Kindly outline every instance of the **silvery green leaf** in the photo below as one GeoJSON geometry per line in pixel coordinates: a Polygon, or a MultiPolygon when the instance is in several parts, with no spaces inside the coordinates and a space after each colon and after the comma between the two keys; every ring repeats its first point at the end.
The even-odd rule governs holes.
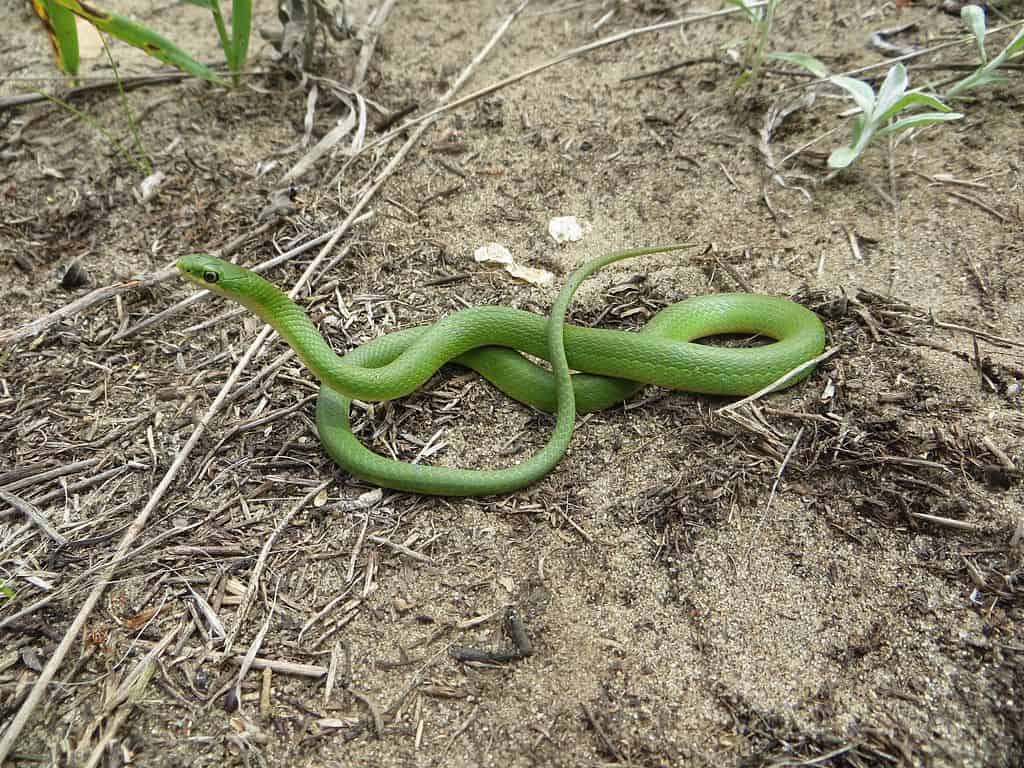
{"type": "Polygon", "coordinates": [[[875,102],[875,96],[874,92],[868,84],[863,81],[841,75],[829,77],[830,82],[842,88],[851,94],[857,104],[865,115],[870,116],[874,108],[875,102]]]}
{"type": "Polygon", "coordinates": [[[946,97],[949,99],[956,98],[968,91],[982,86],[1004,82],[1006,78],[987,68],[979,70],[956,84],[947,92],[946,97]]]}
{"type": "Polygon", "coordinates": [[[866,126],[867,126],[867,118],[863,115],[858,115],[854,120],[853,125],[851,145],[855,147],[860,143],[866,126]]]}
{"type": "Polygon", "coordinates": [[[961,18],[964,24],[975,37],[981,61],[985,64],[987,57],[984,45],[986,30],[986,24],[984,11],[981,7],[974,5],[965,5],[961,10],[961,18]]]}
{"type": "Polygon", "coordinates": [[[880,129],[876,133],[876,135],[882,135],[900,132],[911,128],[920,127],[940,122],[945,122],[957,120],[964,116],[960,113],[950,112],[942,112],[938,113],[922,113],[910,116],[896,121],[891,124],[880,129]]]}
{"type": "Polygon", "coordinates": [[[839,169],[846,168],[854,162],[859,154],[853,147],[841,147],[834,150],[830,155],[827,162],[828,166],[832,168],[839,169]]]}
{"type": "Polygon", "coordinates": [[[1024,28],[1022,28],[1009,44],[993,59],[986,65],[985,69],[991,71],[1003,65],[1009,60],[1018,56],[1024,53],[1024,28]]]}
{"type": "Polygon", "coordinates": [[[951,108],[935,97],[930,95],[918,92],[906,94],[883,113],[879,113],[876,118],[878,124],[884,126],[890,119],[909,107],[920,105],[941,112],[950,112],[951,108]]]}
{"type": "Polygon", "coordinates": [[[996,72],[986,71],[981,73],[973,87],[981,85],[999,84],[1007,81],[1006,77],[996,72]]]}
{"type": "Polygon", "coordinates": [[[768,53],[765,58],[792,63],[802,67],[817,77],[822,78],[828,76],[828,70],[825,64],[816,58],[806,54],[795,52],[775,52],[773,53],[768,53]]]}
{"type": "Polygon", "coordinates": [[[1023,54],[1024,54],[1024,28],[1022,28],[1007,47],[1003,51],[1007,59],[1014,58],[1023,54]]]}
{"type": "Polygon", "coordinates": [[[896,104],[906,91],[909,82],[905,66],[901,63],[897,63],[889,70],[883,83],[879,90],[875,108],[875,115],[882,115],[888,113],[892,107],[896,104]]]}

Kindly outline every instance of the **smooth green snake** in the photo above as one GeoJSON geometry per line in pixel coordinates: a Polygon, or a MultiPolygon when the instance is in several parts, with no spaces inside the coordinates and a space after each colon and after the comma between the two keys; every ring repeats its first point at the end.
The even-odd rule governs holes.
{"type": "MultiPolygon", "coordinates": [[[[688,299],[657,312],[638,333],[581,327],[564,323],[575,290],[590,275],[615,261],[687,247],[678,244],[620,251],[595,258],[573,272],[553,303],[549,318],[507,307],[485,306],[458,311],[431,325],[392,332],[362,345],[343,356],[336,355],[304,311],[276,287],[251,271],[205,254],[184,255],[177,263],[182,276],[202,287],[239,302],[269,323],[322,383],[317,406],[317,429],[324,447],[337,464],[370,483],[403,491],[452,496],[482,496],[509,492],[531,484],[548,473],[567,452],[577,414],[606,408],[627,398],[647,384],[714,395],[749,395],[771,384],[790,371],[820,354],[826,340],[823,326],[815,313],[787,299],[751,294],[715,294],[688,299]],[[420,465],[383,458],[363,446],[350,429],[350,400],[383,401],[413,393],[448,361],[474,369],[514,399],[558,415],[553,433],[544,448],[514,467],[495,470],[474,470],[420,465]],[[730,348],[691,343],[695,338],[728,333],[760,334],[776,342],[754,348],[730,348]],[[550,361],[551,371],[530,362],[520,352],[550,361]]],[[[794,383],[810,374],[810,368],[786,384],[794,383]]]]}

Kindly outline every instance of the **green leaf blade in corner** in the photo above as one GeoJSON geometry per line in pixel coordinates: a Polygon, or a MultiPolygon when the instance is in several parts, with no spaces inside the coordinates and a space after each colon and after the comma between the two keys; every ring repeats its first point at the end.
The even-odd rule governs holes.
{"type": "Polygon", "coordinates": [[[77,0],[52,0],[52,1],[93,24],[97,29],[138,48],[154,58],[195,76],[217,84],[223,84],[222,79],[214,72],[196,60],[173,43],[152,30],[120,15],[77,0]]]}
{"type": "Polygon", "coordinates": [[[79,69],[79,49],[75,15],[70,11],[58,4],[53,0],[32,0],[33,9],[45,27],[52,46],[58,67],[69,76],[76,77],[79,69]]]}
{"type": "MultiPolygon", "coordinates": [[[[245,66],[249,46],[252,21],[252,0],[233,0],[232,7],[232,25],[231,56],[229,62],[229,67],[233,74],[240,72],[245,66]]],[[[234,81],[237,83],[237,76],[234,81]]]]}

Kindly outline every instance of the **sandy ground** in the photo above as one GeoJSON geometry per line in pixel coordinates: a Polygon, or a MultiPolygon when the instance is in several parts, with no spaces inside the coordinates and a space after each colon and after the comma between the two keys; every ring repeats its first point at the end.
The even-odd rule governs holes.
{"type": "MultiPolygon", "coordinates": [[[[965,119],[872,148],[857,167],[828,180],[824,157],[849,136],[848,98],[777,63],[740,91],[725,48],[747,32],[734,15],[631,38],[540,72],[439,118],[367,206],[374,216],[342,238],[300,300],[338,349],[475,304],[502,304],[545,313],[566,274],[592,256],[618,248],[689,239],[702,248],[616,265],[584,285],[573,306],[573,321],[634,329],[659,308],[692,294],[742,290],[792,296],[820,314],[838,351],[805,383],[728,416],[717,399],[648,389],[628,404],[581,419],[568,456],[546,479],[525,491],[485,500],[445,500],[374,490],[337,469],[320,449],[312,423],[315,383],[277,339],[265,346],[143,526],[5,766],[80,765],[93,750],[103,765],[474,766],[1017,766],[1024,764],[1021,487],[1024,357],[1024,104],[1019,73],[964,107],[965,119]],[[459,662],[451,648],[510,649],[502,621],[511,606],[527,631],[533,655],[513,661],[459,662]],[[472,260],[474,249],[501,242],[521,263],[554,273],[553,285],[530,285],[472,260]],[[557,246],[546,233],[550,217],[570,214],[585,224],[582,241],[557,246]],[[225,658],[217,624],[230,636],[230,657],[256,654],[236,696],[239,663],[225,658]],[[155,643],[161,643],[143,683],[117,695],[155,643]],[[773,126],[768,114],[811,93],[816,97],[773,126]]],[[[144,175],[88,123],[44,102],[0,112],[0,338],[98,288],[163,270],[181,253],[229,247],[241,264],[256,264],[336,228],[408,134],[352,160],[336,152],[293,183],[287,206],[266,210],[289,186],[281,177],[302,155],[310,88],[318,87],[308,147],[346,117],[360,46],[356,39],[320,40],[311,79],[302,82],[255,39],[250,74],[236,91],[179,81],[129,91],[126,110],[111,90],[75,99],[76,107],[129,147],[131,112],[152,165],[168,178],[146,204],[132,194],[144,175]],[[89,277],[85,287],[62,289],[55,272],[75,260],[89,277]]],[[[175,277],[124,289],[0,350],[0,489],[38,509],[46,530],[0,501],[0,666],[0,729],[9,724],[98,578],[261,325],[220,300],[203,301],[136,331],[135,326],[195,292],[175,277]]],[[[509,466],[543,443],[552,419],[510,402],[474,375],[453,369],[412,397],[355,414],[360,437],[377,450],[410,460],[431,444],[431,462],[456,466],[509,466]]],[[[382,28],[361,92],[371,102],[367,140],[404,107],[422,115],[444,94],[513,8],[503,4],[428,1],[398,4],[382,28]]],[[[838,73],[886,59],[864,44],[874,31],[915,23],[893,41],[922,47],[960,38],[959,20],[933,3],[816,2],[782,4],[769,49],[811,52],[838,73]]],[[[532,3],[517,18],[459,93],[470,93],[595,39],[719,7],[688,2],[532,3]]],[[[47,45],[22,7],[4,10],[16,31],[0,45],[0,99],[26,92],[52,73],[47,45]]],[[[123,7],[211,61],[216,40],[201,8],[133,3],[123,7]]],[[[912,85],[957,75],[939,66],[973,61],[973,47],[961,44],[912,60],[912,85]]],[[[314,249],[267,274],[290,287],[318,250],[314,249]]],[[[154,69],[152,62],[115,46],[123,77],[154,69]]],[[[353,3],[348,18],[359,32],[369,9],[353,3]]],[[[104,59],[92,59],[87,74],[109,78],[104,59]]],[[[258,23],[272,30],[278,21],[265,3],[258,23]]],[[[1024,14],[1019,2],[1001,7],[1009,20],[1024,14]]]]}

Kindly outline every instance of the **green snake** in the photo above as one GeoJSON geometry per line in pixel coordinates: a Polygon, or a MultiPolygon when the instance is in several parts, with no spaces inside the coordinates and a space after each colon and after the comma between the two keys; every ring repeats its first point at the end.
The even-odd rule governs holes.
{"type": "MultiPolygon", "coordinates": [[[[715,294],[688,299],[661,310],[637,333],[575,326],[564,322],[573,294],[586,278],[615,261],[688,247],[678,244],[618,251],[595,258],[573,272],[554,301],[549,318],[507,307],[485,306],[457,311],[432,325],[391,332],[340,356],[335,353],[303,310],[275,286],[249,270],[205,254],[184,255],[176,266],[190,282],[240,303],[271,325],[321,383],[317,407],[317,429],[324,447],[338,465],[370,483],[402,491],[451,496],[482,496],[509,492],[531,484],[547,474],[567,452],[577,414],[603,409],[626,399],[647,384],[711,395],[747,395],[761,390],[822,352],[826,336],[821,322],[813,312],[787,299],[751,294],[715,294]],[[350,400],[383,401],[407,395],[419,388],[444,364],[451,362],[472,368],[511,397],[533,407],[556,413],[556,425],[546,446],[514,467],[495,470],[476,470],[420,465],[384,458],[364,447],[352,432],[349,419],[350,400]],[[730,333],[760,334],[776,342],[754,348],[729,348],[692,343],[695,338],[730,333]],[[521,352],[549,361],[550,371],[527,360],[521,352]]],[[[810,367],[786,384],[809,376],[810,367]]]]}

